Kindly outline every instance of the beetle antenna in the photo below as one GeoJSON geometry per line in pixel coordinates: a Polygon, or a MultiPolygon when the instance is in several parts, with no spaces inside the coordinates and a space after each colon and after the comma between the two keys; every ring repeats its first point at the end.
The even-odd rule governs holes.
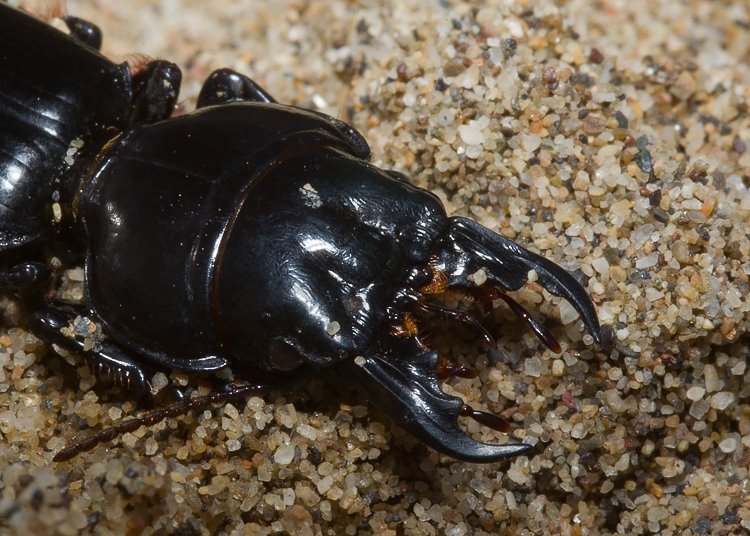
{"type": "Polygon", "coordinates": [[[108,428],[92,436],[79,441],[59,451],[53,458],[53,462],[58,463],[67,461],[82,453],[92,449],[101,443],[112,440],[119,436],[136,430],[142,426],[152,426],[168,418],[176,417],[192,410],[201,409],[214,404],[224,403],[228,401],[247,397],[253,395],[264,394],[275,388],[278,384],[249,384],[251,385],[233,386],[230,391],[213,393],[205,396],[184,400],[163,408],[149,412],[142,416],[129,420],[108,428]]]}

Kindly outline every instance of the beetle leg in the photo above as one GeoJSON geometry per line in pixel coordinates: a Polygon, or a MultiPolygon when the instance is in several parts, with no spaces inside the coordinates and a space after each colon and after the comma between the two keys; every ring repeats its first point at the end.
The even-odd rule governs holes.
{"type": "Polygon", "coordinates": [[[26,262],[14,266],[10,271],[0,274],[0,288],[9,288],[15,290],[23,290],[36,287],[50,280],[51,275],[51,271],[45,264],[37,262],[26,262]]]}
{"type": "MultiPolygon", "coordinates": [[[[344,121],[314,110],[309,110],[319,115],[328,121],[340,131],[345,137],[352,147],[358,157],[366,161],[370,161],[371,153],[369,145],[360,132],[356,129],[344,121]]],[[[388,172],[399,179],[397,172],[388,172]]]]}
{"type": "Polygon", "coordinates": [[[143,66],[131,66],[132,76],[133,100],[129,123],[154,123],[169,118],[173,113],[179,94],[182,77],[181,70],[173,63],[162,60],[154,60],[143,66]]]}
{"type": "Polygon", "coordinates": [[[107,340],[101,342],[95,348],[89,349],[84,345],[84,340],[77,337],[73,339],[68,337],[63,331],[76,317],[86,313],[72,306],[59,304],[47,304],[44,309],[37,311],[30,316],[29,327],[34,335],[84,359],[92,370],[106,372],[107,379],[112,379],[116,385],[126,386],[142,396],[152,397],[152,386],[150,380],[156,371],[142,364],[142,360],[130,355],[117,345],[107,340]]]}
{"type": "MultiPolygon", "coordinates": [[[[200,91],[197,103],[197,109],[209,106],[237,102],[277,103],[275,99],[253,80],[231,69],[223,68],[215,71],[206,79],[200,91]]],[[[323,118],[334,126],[346,139],[352,147],[356,155],[364,160],[369,160],[371,155],[369,145],[359,131],[344,121],[315,110],[306,110],[323,118]]]]}
{"type": "MultiPolygon", "coordinates": [[[[529,251],[510,240],[500,236],[472,221],[461,217],[452,217],[447,233],[437,241],[436,261],[433,267],[448,276],[447,289],[480,288],[475,281],[480,273],[483,280],[481,284],[507,291],[520,289],[528,280],[530,271],[534,271],[541,286],[555,296],[563,297],[577,310],[588,330],[597,343],[601,343],[601,331],[596,311],[590,298],[579,282],[568,272],[548,259],[529,251]]],[[[500,292],[495,296],[502,299],[520,316],[529,323],[546,344],[554,340],[541,325],[535,322],[522,307],[500,292]]]]}
{"type": "Polygon", "coordinates": [[[100,28],[91,22],[72,16],[63,16],[61,18],[68,27],[71,36],[92,48],[99,51],[102,45],[102,33],[100,28]]]}
{"type": "Polygon", "coordinates": [[[487,413],[471,409],[459,398],[447,394],[440,388],[436,372],[438,365],[438,356],[436,352],[422,350],[415,337],[405,341],[394,341],[387,344],[387,349],[380,351],[371,351],[353,360],[346,360],[337,365],[346,369],[342,371],[347,379],[353,379],[357,387],[372,405],[393,419],[408,432],[435,450],[459,460],[481,463],[500,461],[524,454],[532,450],[532,445],[518,444],[495,445],[478,442],[466,434],[458,424],[458,417],[467,416],[500,431],[508,431],[509,425],[502,419],[487,413]]]}
{"type": "MultiPolygon", "coordinates": [[[[197,103],[197,109],[209,106],[237,102],[278,103],[275,99],[254,81],[248,77],[228,68],[215,70],[206,80],[200,91],[197,103]]],[[[356,155],[364,160],[369,160],[371,155],[369,145],[359,131],[344,121],[315,110],[307,110],[320,116],[333,125],[346,139],[350,144],[356,155]]]]}
{"type": "Polygon", "coordinates": [[[231,69],[223,68],[212,72],[202,86],[198,97],[196,109],[214,105],[236,102],[242,102],[277,103],[275,99],[250,78],[231,69]]]}

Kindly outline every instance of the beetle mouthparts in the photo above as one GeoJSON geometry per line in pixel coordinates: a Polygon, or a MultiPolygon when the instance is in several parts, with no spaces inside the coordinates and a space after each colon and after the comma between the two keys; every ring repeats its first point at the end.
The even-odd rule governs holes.
{"type": "MultiPolygon", "coordinates": [[[[484,463],[503,460],[529,452],[533,446],[525,444],[490,445],[474,440],[458,426],[458,416],[468,417],[487,427],[506,433],[510,431],[510,424],[499,416],[469,408],[459,399],[442,391],[437,381],[453,375],[462,376],[471,372],[440,362],[436,352],[428,350],[421,344],[410,311],[405,311],[403,318],[404,326],[393,334],[402,341],[385,340],[361,357],[341,364],[348,367],[348,376],[355,379],[360,390],[372,404],[395,420],[413,435],[435,450],[459,460],[484,463]]],[[[451,217],[446,231],[435,243],[434,255],[429,266],[433,279],[419,288],[420,299],[412,306],[414,311],[430,312],[454,319],[474,328],[491,346],[496,347],[494,338],[470,315],[464,312],[426,303],[422,298],[448,291],[458,291],[486,306],[496,299],[502,299],[515,314],[529,325],[541,341],[552,351],[560,354],[561,346],[551,333],[505,292],[521,288],[528,280],[532,271],[542,288],[555,295],[565,298],[578,312],[595,341],[601,343],[601,331],[595,308],[584,288],[569,272],[545,258],[526,249],[470,220],[458,217],[451,217]]]]}
{"type": "Polygon", "coordinates": [[[504,419],[488,413],[474,410],[465,405],[461,399],[447,394],[439,387],[436,371],[439,359],[437,352],[423,350],[414,343],[415,355],[392,357],[374,352],[368,353],[361,359],[344,361],[340,365],[348,367],[347,374],[354,378],[360,391],[372,404],[417,438],[435,450],[459,460],[477,463],[497,462],[528,453],[533,447],[527,444],[515,444],[497,445],[482,443],[470,438],[458,424],[458,417],[463,416],[471,418],[482,424],[499,431],[508,432],[511,426],[504,419]]]}
{"type": "MultiPolygon", "coordinates": [[[[551,294],[566,299],[578,312],[587,329],[596,342],[601,344],[602,338],[598,316],[589,296],[581,285],[569,272],[546,258],[534,253],[466,218],[451,217],[448,232],[437,242],[436,267],[445,273],[448,279],[447,288],[482,289],[494,287],[503,291],[517,290],[527,283],[530,271],[535,272],[538,283],[551,294]],[[475,283],[475,275],[480,271],[484,277],[481,287],[475,283]]],[[[555,343],[551,343],[552,337],[517,304],[503,295],[494,297],[501,298],[522,318],[529,324],[543,342],[555,352],[555,343]]]]}

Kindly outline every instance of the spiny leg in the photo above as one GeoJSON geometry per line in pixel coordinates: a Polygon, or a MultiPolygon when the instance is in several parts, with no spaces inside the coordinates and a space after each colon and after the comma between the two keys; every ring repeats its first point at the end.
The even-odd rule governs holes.
{"type": "MultiPolygon", "coordinates": [[[[138,396],[152,397],[151,379],[156,371],[143,364],[142,360],[130,354],[116,344],[106,340],[100,342],[94,348],[88,348],[85,339],[68,337],[76,332],[70,329],[71,324],[76,317],[85,316],[86,310],[69,304],[52,303],[33,313],[28,325],[34,335],[84,359],[91,369],[101,377],[106,376],[110,382],[134,390],[138,396]]],[[[175,388],[169,388],[173,396],[178,399],[182,396],[175,388]]]]}

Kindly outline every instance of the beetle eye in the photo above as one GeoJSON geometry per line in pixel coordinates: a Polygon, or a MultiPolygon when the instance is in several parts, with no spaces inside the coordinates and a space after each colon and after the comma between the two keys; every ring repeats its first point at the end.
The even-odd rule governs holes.
{"type": "Polygon", "coordinates": [[[291,347],[284,341],[275,340],[269,343],[268,357],[270,366],[275,370],[280,371],[289,371],[299,367],[304,362],[297,351],[291,347]]]}

